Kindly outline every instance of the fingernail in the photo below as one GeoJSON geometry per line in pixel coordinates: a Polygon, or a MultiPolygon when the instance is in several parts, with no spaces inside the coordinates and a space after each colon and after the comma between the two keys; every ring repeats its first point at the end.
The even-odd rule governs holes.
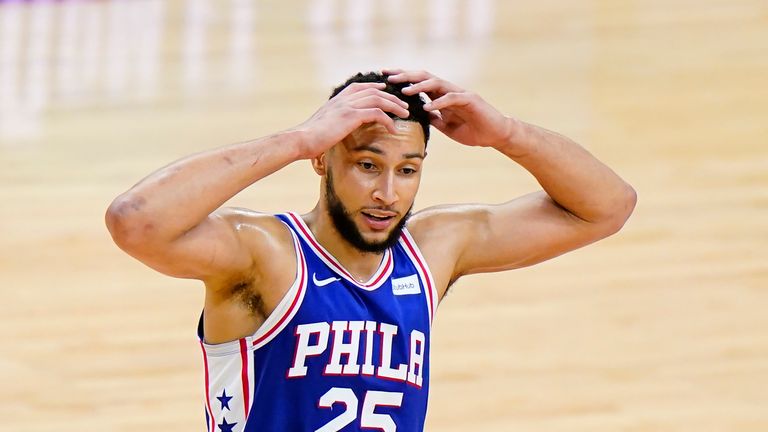
{"type": "Polygon", "coordinates": [[[432,103],[425,103],[427,104],[423,104],[425,105],[423,106],[425,110],[429,110],[432,109],[432,103]]]}

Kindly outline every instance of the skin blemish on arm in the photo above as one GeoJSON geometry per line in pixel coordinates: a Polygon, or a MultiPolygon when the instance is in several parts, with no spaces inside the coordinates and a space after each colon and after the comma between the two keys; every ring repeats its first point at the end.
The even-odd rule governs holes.
{"type": "Polygon", "coordinates": [[[140,196],[130,202],[130,207],[135,211],[140,211],[142,207],[146,204],[146,199],[140,196]]]}

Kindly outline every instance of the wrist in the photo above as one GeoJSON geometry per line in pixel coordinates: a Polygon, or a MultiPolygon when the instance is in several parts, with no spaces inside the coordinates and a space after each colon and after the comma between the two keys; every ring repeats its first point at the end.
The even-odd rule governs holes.
{"type": "Polygon", "coordinates": [[[500,139],[495,147],[497,150],[511,157],[521,157],[528,153],[530,149],[527,149],[525,136],[527,135],[527,128],[529,125],[522,121],[510,116],[505,116],[505,131],[502,139],[500,139]]]}
{"type": "Polygon", "coordinates": [[[311,142],[311,134],[306,130],[299,128],[293,128],[280,133],[284,138],[291,150],[291,154],[295,160],[311,159],[313,156],[311,150],[313,146],[311,142]]]}

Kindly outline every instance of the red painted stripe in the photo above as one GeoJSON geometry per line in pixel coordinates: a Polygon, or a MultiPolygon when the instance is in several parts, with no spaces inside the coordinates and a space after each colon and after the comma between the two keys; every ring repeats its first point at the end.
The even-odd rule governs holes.
{"type": "Polygon", "coordinates": [[[200,345],[203,352],[204,363],[205,371],[205,386],[206,406],[207,406],[210,419],[209,431],[215,431],[215,421],[212,410],[211,411],[209,388],[209,371],[206,351],[202,341],[200,341],[200,345]]]}
{"type": "Polygon", "coordinates": [[[432,286],[430,278],[424,263],[422,263],[414,247],[411,243],[406,235],[403,235],[402,237],[406,245],[410,251],[413,257],[421,269],[428,286],[428,297],[430,305],[430,312],[434,320],[434,315],[435,311],[434,306],[434,300],[432,296],[432,286]]]}
{"type": "Polygon", "coordinates": [[[242,365],[241,372],[242,387],[244,400],[244,407],[245,419],[249,418],[248,417],[249,411],[249,390],[248,367],[248,351],[245,338],[241,338],[239,341],[240,345],[241,361],[242,365]]]}
{"type": "Polygon", "coordinates": [[[272,335],[282,324],[292,312],[294,310],[304,288],[306,275],[304,271],[305,265],[305,259],[300,246],[298,246],[298,250],[300,259],[300,279],[299,288],[296,295],[293,300],[291,305],[286,313],[281,318],[279,322],[269,330],[269,331],[253,342],[255,346],[272,335]]]}
{"type": "Polygon", "coordinates": [[[366,287],[370,287],[376,285],[386,273],[392,262],[392,254],[387,252],[388,254],[388,258],[382,271],[379,273],[377,278],[371,284],[361,284],[345,269],[338,264],[336,262],[335,258],[326,253],[320,244],[315,240],[313,236],[305,227],[302,221],[293,213],[288,213],[289,217],[293,220],[295,224],[304,235],[305,238],[313,245],[315,250],[323,256],[334,268],[356,284],[366,287]]]}
{"type": "Polygon", "coordinates": [[[371,284],[366,286],[372,286],[377,284],[387,273],[393,262],[392,254],[391,253],[388,255],[388,259],[384,266],[383,270],[378,276],[371,284]]]}

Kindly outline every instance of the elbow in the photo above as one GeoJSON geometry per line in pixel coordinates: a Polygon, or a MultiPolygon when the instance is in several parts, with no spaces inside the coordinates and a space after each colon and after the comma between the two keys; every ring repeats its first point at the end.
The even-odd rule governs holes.
{"type": "Polygon", "coordinates": [[[638,197],[637,192],[630,184],[626,184],[625,188],[624,197],[622,201],[621,211],[622,219],[622,227],[629,218],[633,212],[636,206],[638,197]]]}
{"type": "Polygon", "coordinates": [[[153,224],[148,220],[142,209],[145,203],[145,199],[139,196],[134,196],[127,194],[123,194],[115,199],[108,208],[105,214],[105,224],[114,242],[122,249],[127,251],[137,247],[145,242],[153,228],[153,224]]]}
{"type": "Polygon", "coordinates": [[[609,224],[609,231],[608,235],[612,235],[621,230],[635,209],[637,202],[637,191],[630,185],[625,183],[624,189],[620,197],[616,201],[616,202],[611,220],[609,224]]]}

